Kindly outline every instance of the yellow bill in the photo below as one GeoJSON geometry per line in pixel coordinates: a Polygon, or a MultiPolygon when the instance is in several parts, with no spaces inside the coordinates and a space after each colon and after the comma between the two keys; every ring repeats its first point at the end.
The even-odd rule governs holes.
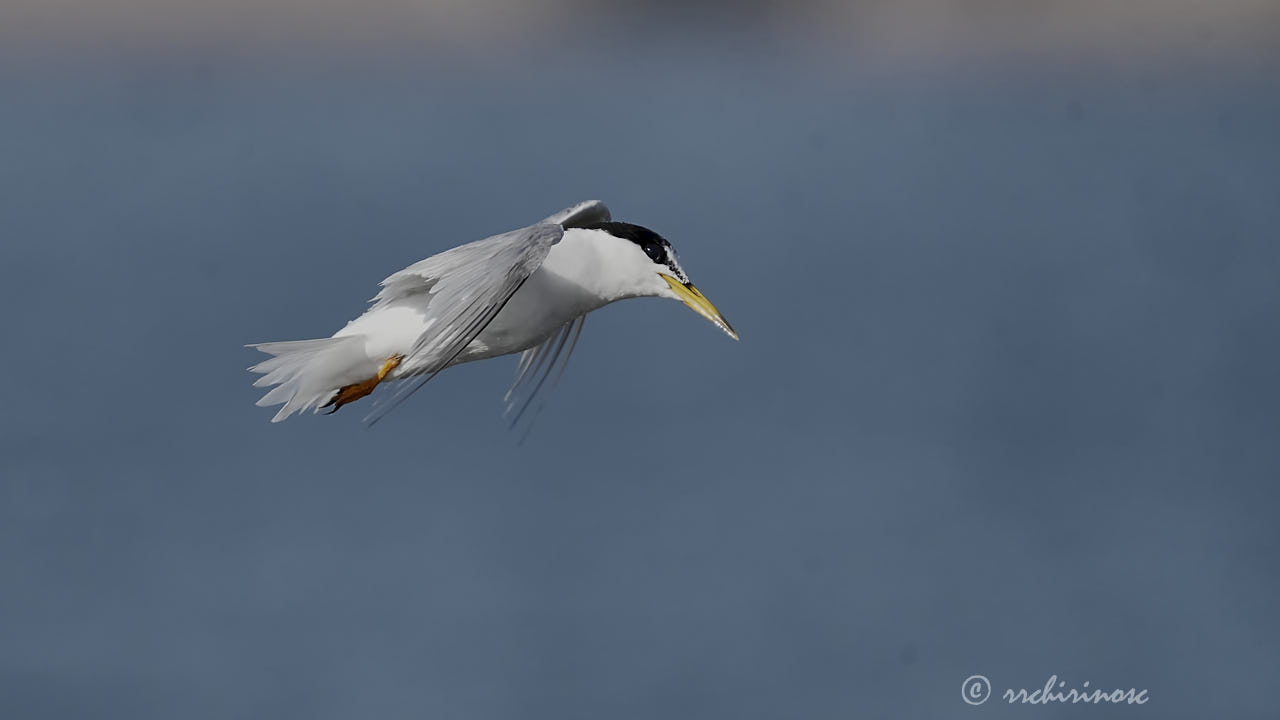
{"type": "Polygon", "coordinates": [[[692,284],[686,284],[669,275],[661,274],[664,279],[679,298],[690,308],[714,324],[735,340],[739,339],[738,335],[712,303],[692,284]]]}

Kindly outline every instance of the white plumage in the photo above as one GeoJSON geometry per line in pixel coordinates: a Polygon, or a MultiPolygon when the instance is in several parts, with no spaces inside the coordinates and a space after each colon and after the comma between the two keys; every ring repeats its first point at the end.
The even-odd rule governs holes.
{"type": "Polygon", "coordinates": [[[513,392],[528,387],[534,394],[560,359],[567,361],[587,313],[620,299],[643,296],[679,298],[736,338],[736,333],[689,282],[665,239],[639,226],[611,222],[608,208],[595,200],[566,209],[537,224],[450,249],[386,277],[370,308],[329,338],[250,345],[272,356],[249,369],[262,375],[254,386],[276,386],[257,402],[260,407],[284,403],[272,422],[284,420],[295,412],[340,406],[366,394],[382,380],[406,380],[388,402],[375,408],[369,419],[375,420],[436,373],[455,364],[524,351],[513,392]]]}

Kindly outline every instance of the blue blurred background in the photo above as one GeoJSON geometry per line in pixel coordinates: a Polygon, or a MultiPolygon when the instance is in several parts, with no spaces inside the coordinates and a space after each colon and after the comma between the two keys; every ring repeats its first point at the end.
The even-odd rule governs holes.
{"type": "Polygon", "coordinates": [[[1278,541],[1280,302],[1280,11],[1262,2],[997,2],[507,3],[433,0],[196,2],[6,0],[0,34],[0,286],[5,312],[0,464],[0,718],[436,718],[1275,717],[1280,644],[1278,541]],[[587,197],[669,237],[693,278],[743,334],[736,344],[675,302],[629,301],[592,315],[569,370],[523,447],[499,418],[514,359],[453,368],[370,431],[360,409],[271,426],[244,369],[257,358],[243,343],[326,336],[360,312],[383,276],[434,251],[525,224],[587,197]],[[1054,673],[1071,686],[1147,688],[1143,707],[965,705],[959,685],[979,672],[996,688],[1038,688],[1054,673]]]}

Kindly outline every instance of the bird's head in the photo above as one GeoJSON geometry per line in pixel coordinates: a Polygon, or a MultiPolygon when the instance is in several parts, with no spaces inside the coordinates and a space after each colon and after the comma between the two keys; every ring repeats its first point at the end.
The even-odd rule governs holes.
{"type": "Polygon", "coordinates": [[[735,340],[739,339],[738,335],[719,311],[690,281],[677,259],[676,253],[667,240],[652,230],[638,225],[610,221],[581,226],[586,229],[599,231],[611,236],[606,240],[611,247],[611,264],[615,270],[626,274],[634,296],[653,296],[679,300],[718,327],[735,340]]]}

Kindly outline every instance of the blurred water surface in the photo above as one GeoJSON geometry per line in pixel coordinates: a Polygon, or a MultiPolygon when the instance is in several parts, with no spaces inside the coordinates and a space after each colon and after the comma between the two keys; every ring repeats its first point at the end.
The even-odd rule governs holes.
{"type": "Polygon", "coordinates": [[[1040,688],[1052,673],[1075,684],[1148,688],[1153,701],[1139,708],[981,707],[984,717],[1264,717],[1275,713],[1272,679],[1280,651],[1276,532],[1280,268],[1280,102],[1273,59],[1149,62],[1051,61],[894,67],[788,55],[746,32],[713,37],[636,33],[498,60],[403,56],[261,57],[206,54],[16,57],[0,73],[0,292],[6,312],[4,413],[0,417],[0,716],[9,718],[446,717],[926,717],[971,712],[957,695],[963,678],[981,672],[1002,688],[1040,688]],[[593,314],[568,372],[524,447],[503,429],[499,400],[514,372],[513,359],[450,369],[372,431],[358,409],[271,426],[251,384],[249,342],[325,336],[357,313],[385,274],[450,245],[509,229],[591,196],[671,239],[692,277],[743,334],[737,345],[674,302],[630,301],[593,314]]]}

